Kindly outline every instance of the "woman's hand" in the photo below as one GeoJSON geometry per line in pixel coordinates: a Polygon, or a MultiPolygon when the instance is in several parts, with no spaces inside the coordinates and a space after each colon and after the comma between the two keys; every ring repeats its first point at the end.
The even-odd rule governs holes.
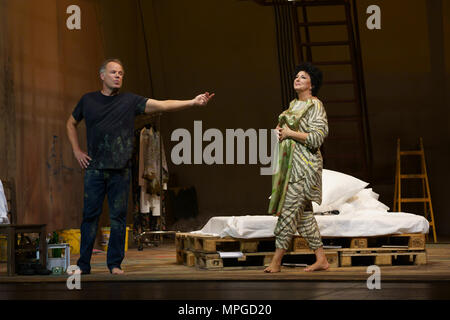
{"type": "Polygon", "coordinates": [[[278,124],[276,128],[275,127],[275,132],[277,136],[278,142],[280,139],[280,134],[279,130],[281,129],[278,124]]]}
{"type": "Polygon", "coordinates": [[[278,129],[278,137],[279,141],[282,141],[288,138],[292,138],[292,133],[295,132],[288,127],[281,128],[277,127],[278,129]]]}
{"type": "Polygon", "coordinates": [[[275,129],[275,131],[277,135],[278,140],[280,140],[280,131],[281,127],[279,125],[278,123],[275,129]]]}

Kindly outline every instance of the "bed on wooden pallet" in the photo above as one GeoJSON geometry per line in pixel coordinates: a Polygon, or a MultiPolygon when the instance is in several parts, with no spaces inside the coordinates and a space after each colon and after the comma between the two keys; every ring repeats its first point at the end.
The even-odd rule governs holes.
{"type": "MultiPolygon", "coordinates": [[[[323,170],[323,199],[320,205],[313,203],[313,208],[322,238],[326,254],[332,267],[340,267],[361,265],[426,264],[425,236],[429,229],[429,221],[421,215],[403,212],[388,212],[389,208],[378,200],[380,196],[367,187],[368,183],[351,176],[331,170],[323,170]]],[[[255,260],[255,266],[267,265],[272,258],[275,240],[273,231],[277,222],[277,217],[266,215],[250,215],[212,217],[201,230],[177,234],[177,259],[179,263],[208,269],[223,268],[232,256],[231,252],[235,253],[236,266],[250,266],[248,259],[255,260]]],[[[302,260],[314,261],[313,252],[308,248],[304,239],[296,234],[284,261],[302,260]]]]}

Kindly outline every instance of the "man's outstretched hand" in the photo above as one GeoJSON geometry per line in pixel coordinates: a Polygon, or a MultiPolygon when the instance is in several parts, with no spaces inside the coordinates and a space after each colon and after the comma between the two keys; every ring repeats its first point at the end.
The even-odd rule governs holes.
{"type": "Polygon", "coordinates": [[[205,92],[205,93],[199,95],[194,98],[193,101],[195,106],[206,106],[211,98],[215,95],[214,93],[210,94],[209,92],[205,92]]]}

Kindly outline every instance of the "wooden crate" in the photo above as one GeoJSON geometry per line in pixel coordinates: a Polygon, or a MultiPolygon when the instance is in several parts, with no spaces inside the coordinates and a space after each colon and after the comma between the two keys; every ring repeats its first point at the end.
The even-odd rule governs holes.
{"type": "MultiPolygon", "coordinates": [[[[275,237],[265,238],[241,239],[237,238],[227,237],[222,238],[218,237],[194,234],[186,233],[177,233],[176,238],[177,248],[201,252],[233,251],[252,252],[272,251],[275,247],[275,237]]],[[[349,248],[383,248],[383,246],[390,246],[400,248],[406,248],[409,250],[424,250],[426,242],[425,234],[399,234],[397,235],[391,235],[364,237],[322,237],[323,245],[340,246],[344,249],[349,248]]],[[[309,250],[306,240],[300,236],[294,236],[291,246],[287,251],[300,251],[309,250]]]]}
{"type": "MultiPolygon", "coordinates": [[[[418,265],[427,263],[425,244],[425,234],[402,234],[398,235],[391,235],[367,237],[323,237],[322,240],[325,246],[324,251],[329,261],[331,267],[346,267],[360,265],[380,265],[413,264],[418,265]],[[340,248],[327,248],[327,245],[340,246],[340,248]]],[[[227,264],[232,260],[225,260],[220,257],[218,252],[242,252],[244,257],[233,261],[233,268],[261,267],[269,263],[275,251],[275,237],[251,239],[243,239],[228,237],[224,238],[187,233],[177,233],[176,238],[177,263],[207,269],[219,269],[228,268],[227,264]]],[[[314,252],[309,248],[305,239],[300,236],[294,236],[290,248],[286,251],[286,256],[295,255],[314,256],[314,252]]]]}
{"type": "MultiPolygon", "coordinates": [[[[194,266],[201,269],[214,270],[251,269],[261,269],[269,265],[273,257],[274,253],[270,252],[246,253],[240,258],[221,258],[219,253],[202,253],[198,252],[194,253],[195,259],[194,266]]],[[[312,253],[303,253],[287,252],[283,258],[283,262],[286,260],[297,263],[301,263],[309,265],[315,261],[315,255],[312,253]]],[[[325,253],[331,268],[335,268],[339,267],[339,255],[337,251],[328,251],[325,253]]],[[[192,266],[188,260],[183,263],[186,265],[192,266]]]]}
{"type": "Polygon", "coordinates": [[[195,254],[192,252],[188,250],[177,250],[176,255],[177,263],[179,264],[183,264],[187,266],[195,266],[195,254]]]}
{"type": "Polygon", "coordinates": [[[246,239],[227,237],[224,238],[211,236],[186,233],[176,233],[176,246],[177,250],[190,250],[196,252],[211,253],[215,253],[220,251],[225,252],[233,252],[237,251],[244,252],[250,252],[275,251],[275,237],[265,238],[258,238],[246,239]]]}
{"type": "MultiPolygon", "coordinates": [[[[328,245],[335,246],[340,246],[344,249],[365,248],[383,248],[383,246],[388,246],[399,249],[404,248],[410,250],[425,250],[426,239],[425,238],[425,234],[418,233],[416,234],[407,234],[389,235],[365,237],[321,237],[325,247],[328,245]]],[[[306,249],[309,249],[306,240],[301,237],[297,236],[293,238],[293,251],[302,251],[306,249]]]]}
{"type": "Polygon", "coordinates": [[[427,255],[426,251],[402,250],[387,250],[377,249],[379,250],[343,251],[339,251],[340,259],[340,267],[348,267],[364,265],[364,266],[375,265],[381,266],[404,265],[412,264],[417,265],[422,265],[427,263],[427,255]]]}

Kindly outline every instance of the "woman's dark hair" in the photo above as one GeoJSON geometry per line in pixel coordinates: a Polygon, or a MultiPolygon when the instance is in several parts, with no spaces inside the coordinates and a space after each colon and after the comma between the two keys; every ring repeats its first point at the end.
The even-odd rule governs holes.
{"type": "Polygon", "coordinates": [[[322,84],[322,77],[323,79],[322,71],[318,68],[309,62],[304,62],[296,67],[295,69],[295,73],[294,77],[301,71],[307,72],[311,79],[312,89],[312,96],[316,96],[322,84]]]}

